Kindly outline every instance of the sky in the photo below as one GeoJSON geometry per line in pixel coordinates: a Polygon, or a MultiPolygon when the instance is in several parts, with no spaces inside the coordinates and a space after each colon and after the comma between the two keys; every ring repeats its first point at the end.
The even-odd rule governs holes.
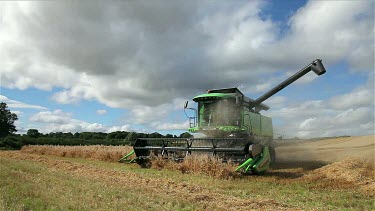
{"type": "Polygon", "coordinates": [[[129,131],[180,134],[188,129],[188,121],[183,111],[184,100],[190,100],[190,106],[195,106],[191,99],[209,89],[232,87],[237,87],[249,97],[256,98],[316,59],[322,59],[327,70],[326,74],[319,77],[310,73],[266,101],[271,108],[261,113],[273,118],[275,136],[307,138],[329,136],[374,134],[374,1],[165,1],[151,1],[117,1],[13,2],[0,2],[0,101],[6,102],[10,110],[18,115],[17,127],[18,133],[23,133],[32,128],[44,133],[55,132],[76,132],[89,131],[96,132],[129,131]]]}

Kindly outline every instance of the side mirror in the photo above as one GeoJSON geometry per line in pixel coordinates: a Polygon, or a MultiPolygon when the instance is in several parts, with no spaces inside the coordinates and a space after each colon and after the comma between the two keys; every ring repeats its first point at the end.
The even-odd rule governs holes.
{"type": "Polygon", "coordinates": [[[187,108],[188,104],[188,101],[185,101],[184,108],[187,108]]]}

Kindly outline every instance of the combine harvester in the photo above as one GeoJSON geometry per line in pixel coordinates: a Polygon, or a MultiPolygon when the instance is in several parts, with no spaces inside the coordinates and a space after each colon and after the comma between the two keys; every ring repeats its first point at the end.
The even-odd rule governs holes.
{"type": "Polygon", "coordinates": [[[259,111],[270,109],[263,102],[284,88],[309,72],[312,71],[319,75],[323,75],[326,71],[320,59],[316,60],[266,93],[262,96],[255,100],[247,97],[237,88],[231,88],[210,90],[205,94],[198,95],[192,99],[198,103],[198,108],[188,108],[188,101],[185,102],[184,110],[189,109],[194,111],[194,116],[188,116],[190,124],[189,132],[194,133],[204,133],[208,138],[139,138],[135,141],[132,152],[123,157],[119,162],[136,162],[144,167],[149,167],[153,156],[161,156],[164,158],[179,161],[192,154],[198,154],[209,153],[221,159],[225,162],[229,160],[240,164],[235,170],[240,172],[256,174],[266,171],[271,163],[275,161],[275,150],[272,142],[273,138],[273,132],[272,119],[268,117],[261,115],[259,111]],[[136,157],[129,161],[129,157],[135,153],[136,157]]]}

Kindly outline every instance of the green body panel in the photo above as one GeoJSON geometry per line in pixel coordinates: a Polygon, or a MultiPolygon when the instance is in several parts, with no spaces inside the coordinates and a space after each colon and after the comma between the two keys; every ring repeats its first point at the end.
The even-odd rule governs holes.
{"type": "Polygon", "coordinates": [[[273,137],[273,132],[272,119],[268,117],[264,116],[260,114],[249,111],[244,111],[243,114],[243,129],[250,133],[260,136],[271,137],[273,137]]]}
{"type": "Polygon", "coordinates": [[[200,128],[199,130],[199,127],[192,127],[187,130],[192,133],[196,133],[199,132],[200,128]]]}
{"type": "Polygon", "coordinates": [[[241,171],[239,170],[246,168],[246,170],[248,166],[252,166],[255,160],[252,158],[248,158],[246,161],[239,166],[237,167],[235,171],[241,171]]]}
{"type": "Polygon", "coordinates": [[[248,112],[245,112],[245,115],[249,115],[250,116],[250,120],[249,127],[250,125],[248,132],[252,132],[254,134],[259,136],[262,135],[261,130],[261,115],[259,114],[254,113],[250,112],[246,111],[248,112]]]}
{"type": "Polygon", "coordinates": [[[265,171],[268,170],[271,161],[270,157],[269,150],[268,146],[264,146],[262,152],[261,157],[255,163],[252,167],[252,171],[254,171],[256,173],[260,173],[265,171]]]}
{"type": "Polygon", "coordinates": [[[128,158],[136,153],[135,152],[133,149],[132,151],[124,156],[120,159],[119,158],[118,162],[124,162],[131,163],[135,162],[135,159],[137,158],[129,159],[128,158]]]}
{"type": "Polygon", "coordinates": [[[261,115],[261,132],[262,136],[273,137],[273,131],[272,118],[261,115]]]}
{"type": "Polygon", "coordinates": [[[262,153],[253,158],[248,158],[247,160],[237,167],[235,171],[241,171],[245,173],[251,172],[256,173],[260,173],[268,170],[271,161],[270,157],[269,148],[268,146],[264,146],[262,149],[262,153]]]}

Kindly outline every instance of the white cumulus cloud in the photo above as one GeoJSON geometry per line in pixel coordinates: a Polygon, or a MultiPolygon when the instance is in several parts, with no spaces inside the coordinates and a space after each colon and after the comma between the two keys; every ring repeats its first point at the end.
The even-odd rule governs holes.
{"type": "Polygon", "coordinates": [[[104,115],[107,114],[107,110],[99,109],[101,110],[97,110],[96,113],[100,115],[104,115]]]}
{"type": "MultiPolygon", "coordinates": [[[[189,1],[179,2],[151,1],[119,2],[69,2],[0,2],[1,19],[0,36],[0,62],[1,86],[12,89],[22,89],[35,88],[43,90],[62,89],[51,96],[52,100],[62,104],[76,103],[82,100],[94,100],[109,107],[126,109],[130,110],[129,119],[135,123],[151,126],[157,122],[164,122],[169,112],[176,107],[176,99],[190,98],[195,94],[214,88],[232,87],[241,84],[249,91],[262,92],[273,86],[278,81],[275,75],[289,75],[288,71],[297,69],[317,58],[322,58],[326,67],[344,61],[348,63],[352,72],[371,73],[374,69],[374,4],[370,1],[310,1],[292,15],[284,32],[280,25],[267,18],[263,18],[261,14],[266,4],[260,1],[238,2],[234,3],[222,1],[216,2],[189,1]]],[[[305,121],[304,127],[312,128],[316,122],[324,121],[319,116],[325,115],[342,120],[344,113],[361,125],[354,133],[366,132],[368,123],[353,117],[363,118],[361,108],[366,108],[373,114],[373,103],[369,101],[374,92],[370,89],[359,89],[352,92],[326,100],[311,100],[297,104],[285,103],[286,107],[271,112],[275,116],[291,123],[293,132],[305,121]],[[315,117],[315,121],[305,122],[315,117]]],[[[35,122],[53,123],[48,130],[108,130],[105,126],[96,123],[92,124],[76,120],[62,111],[48,112],[31,117],[35,122]]],[[[167,125],[158,124],[153,127],[161,128],[179,128],[179,123],[166,123],[167,125]]],[[[317,77],[310,73],[298,83],[309,83],[317,77]]],[[[302,136],[310,136],[319,132],[303,131],[302,136]]],[[[340,127],[344,131],[350,127],[343,123],[340,127]]],[[[33,106],[33,108],[46,109],[43,107],[33,106]]],[[[335,135],[341,131],[330,132],[335,135]]]]}
{"type": "Polygon", "coordinates": [[[350,92],[324,100],[312,101],[307,101],[300,103],[291,100],[293,99],[282,101],[283,105],[280,107],[273,107],[268,111],[263,113],[276,119],[281,120],[281,124],[276,125],[277,133],[289,137],[293,137],[297,136],[301,138],[321,137],[326,136],[351,135],[358,135],[373,134],[375,129],[374,126],[374,91],[370,83],[365,86],[359,86],[350,92]]]}
{"type": "MultiPolygon", "coordinates": [[[[373,71],[373,18],[372,3],[364,1],[310,1],[290,18],[288,33],[280,37],[280,27],[269,19],[263,19],[260,14],[265,4],[258,1],[244,2],[233,4],[222,2],[214,4],[208,2],[170,3],[166,5],[157,1],[152,3],[138,2],[117,2],[113,4],[107,4],[103,2],[57,2],[53,4],[46,2],[5,2],[0,5],[3,14],[0,43],[2,86],[21,89],[32,87],[48,90],[55,86],[65,89],[53,95],[52,99],[60,103],[74,103],[84,99],[94,99],[110,107],[127,108],[135,105],[156,106],[170,102],[180,96],[189,96],[202,90],[234,86],[240,83],[259,91],[266,90],[271,84],[260,80],[266,75],[277,70],[298,68],[320,56],[328,65],[346,58],[355,70],[373,71]]],[[[301,82],[314,80],[314,76],[304,78],[301,82]]]]}
{"type": "Polygon", "coordinates": [[[37,105],[34,105],[22,102],[15,100],[10,99],[7,97],[3,95],[0,95],[0,100],[1,102],[5,102],[9,108],[23,108],[40,109],[46,109],[45,107],[37,105]]]}
{"type": "Polygon", "coordinates": [[[31,116],[28,120],[33,124],[37,124],[40,131],[44,133],[55,132],[111,132],[120,130],[129,131],[133,130],[129,125],[117,126],[108,126],[98,123],[91,123],[81,120],[73,118],[73,114],[65,112],[61,110],[56,110],[52,111],[47,111],[39,112],[31,116]]]}

